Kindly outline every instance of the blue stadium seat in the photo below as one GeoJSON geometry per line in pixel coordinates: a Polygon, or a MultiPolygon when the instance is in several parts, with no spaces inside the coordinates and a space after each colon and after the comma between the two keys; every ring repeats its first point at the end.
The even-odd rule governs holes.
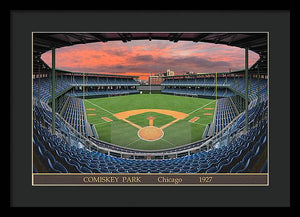
{"type": "Polygon", "coordinates": [[[80,173],[94,173],[88,168],[83,166],[83,167],[80,168],[80,173]]]}
{"type": "Polygon", "coordinates": [[[207,170],[206,169],[206,173],[213,173],[217,172],[217,167],[213,167],[215,166],[212,167],[207,170]]]}
{"type": "Polygon", "coordinates": [[[55,173],[61,173],[61,171],[57,170],[54,165],[55,163],[56,162],[51,162],[51,161],[48,157],[47,159],[48,167],[50,168],[50,172],[55,173]]]}
{"type": "Polygon", "coordinates": [[[240,170],[244,168],[243,164],[240,162],[238,162],[230,171],[230,173],[236,173],[240,170]]]}
{"type": "Polygon", "coordinates": [[[54,166],[56,170],[60,171],[62,173],[68,173],[68,170],[60,163],[56,161],[54,166]]]}

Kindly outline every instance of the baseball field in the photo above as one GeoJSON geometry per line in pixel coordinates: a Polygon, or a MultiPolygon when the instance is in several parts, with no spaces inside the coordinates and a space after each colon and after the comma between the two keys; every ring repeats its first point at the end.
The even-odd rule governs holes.
{"type": "Polygon", "coordinates": [[[134,149],[145,150],[158,150],[170,148],[190,143],[201,139],[204,131],[207,124],[212,122],[214,116],[216,101],[211,99],[197,98],[159,94],[137,94],[131,95],[101,98],[85,99],[84,104],[88,122],[94,124],[100,139],[101,140],[121,146],[134,149]]]}

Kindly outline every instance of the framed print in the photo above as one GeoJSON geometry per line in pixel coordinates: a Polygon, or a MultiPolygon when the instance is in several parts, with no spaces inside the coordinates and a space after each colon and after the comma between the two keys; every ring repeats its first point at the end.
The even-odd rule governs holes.
{"type": "Polygon", "coordinates": [[[166,206],[171,207],[290,206],[290,152],[292,147],[290,143],[290,74],[290,15],[288,11],[155,11],[96,11],[11,11],[11,69],[10,114],[11,124],[10,163],[11,205],[16,206],[54,206],[91,207],[166,206]]]}
{"type": "Polygon", "coordinates": [[[268,82],[268,32],[130,32],[32,32],[33,62],[33,185],[191,185],[268,185],[268,97],[269,93],[268,82]]]}

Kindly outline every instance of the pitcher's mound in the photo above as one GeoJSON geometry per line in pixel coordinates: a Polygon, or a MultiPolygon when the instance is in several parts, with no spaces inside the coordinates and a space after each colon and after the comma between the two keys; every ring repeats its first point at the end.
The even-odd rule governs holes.
{"type": "Polygon", "coordinates": [[[142,140],[149,141],[155,141],[161,139],[163,137],[164,133],[162,129],[152,126],[149,126],[142,128],[138,131],[138,135],[142,140]]]}

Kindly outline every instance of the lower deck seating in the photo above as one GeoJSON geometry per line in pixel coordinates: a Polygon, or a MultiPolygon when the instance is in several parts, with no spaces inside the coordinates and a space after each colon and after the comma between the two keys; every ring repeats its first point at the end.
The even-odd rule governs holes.
{"type": "MultiPolygon", "coordinates": [[[[216,94],[221,97],[230,97],[236,94],[230,90],[238,91],[241,94],[245,95],[245,80],[243,77],[235,78],[229,77],[227,78],[199,78],[189,79],[185,78],[181,79],[167,79],[162,82],[162,86],[166,88],[161,91],[164,93],[184,95],[216,96],[216,94]],[[215,91],[215,86],[224,88],[218,88],[217,94],[215,91]],[[206,88],[204,92],[204,87],[206,88]]],[[[257,78],[248,78],[248,95],[250,101],[254,100],[257,96],[258,90],[260,90],[260,92],[267,91],[267,79],[262,79],[258,80],[257,78]]]]}
{"type": "Polygon", "coordinates": [[[216,95],[219,97],[229,97],[234,95],[234,93],[232,91],[223,89],[220,89],[216,92],[215,88],[205,88],[207,89],[201,88],[166,88],[161,91],[163,93],[180,95],[195,96],[206,96],[215,97],[216,95]]]}
{"type": "Polygon", "coordinates": [[[67,122],[71,124],[71,126],[75,129],[80,133],[85,136],[87,136],[86,123],[85,115],[85,111],[82,99],[70,97],[68,104],[62,116],[67,122]]]}
{"type": "Polygon", "coordinates": [[[221,98],[223,99],[218,99],[216,106],[215,123],[214,135],[215,134],[217,134],[219,132],[231,122],[236,116],[236,114],[232,104],[229,98],[221,98]]]}
{"type": "MultiPolygon", "coordinates": [[[[259,122],[254,126],[247,133],[224,146],[211,149],[209,152],[203,151],[186,156],[173,159],[157,160],[145,160],[125,159],[106,155],[96,151],[89,151],[83,147],[79,148],[71,145],[63,141],[55,135],[51,135],[46,128],[45,128],[34,119],[34,148],[42,160],[44,164],[48,166],[52,172],[59,172],[64,173],[69,172],[92,173],[90,172],[99,173],[202,173],[229,172],[233,173],[238,172],[243,172],[247,170],[251,170],[252,160],[261,153],[267,142],[267,121],[263,120],[259,122]]],[[[259,109],[255,109],[257,116],[264,107],[259,104],[259,109]]],[[[263,171],[260,167],[256,172],[263,171]]]]}

